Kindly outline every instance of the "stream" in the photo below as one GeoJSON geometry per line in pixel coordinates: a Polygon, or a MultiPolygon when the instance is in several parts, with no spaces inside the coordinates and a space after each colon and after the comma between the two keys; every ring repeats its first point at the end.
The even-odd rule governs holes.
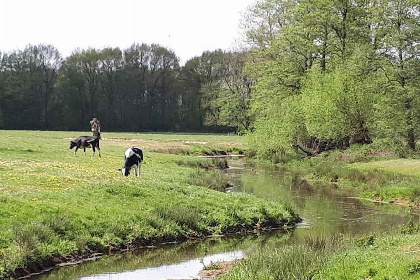
{"type": "Polygon", "coordinates": [[[260,167],[256,169],[244,167],[240,160],[232,160],[228,175],[236,182],[230,192],[243,192],[291,206],[304,220],[297,228],[289,232],[274,231],[269,233],[241,236],[220,237],[197,241],[190,241],[180,244],[175,244],[158,248],[151,248],[110,256],[106,256],[100,260],[79,265],[61,268],[46,274],[29,278],[33,280],[137,280],[201,279],[198,274],[204,267],[220,261],[226,262],[241,259],[250,251],[258,247],[267,246],[283,246],[287,244],[298,244],[304,241],[307,236],[315,237],[319,236],[326,237],[337,234],[360,235],[387,231],[406,223],[413,219],[416,223],[420,223],[420,213],[404,207],[377,204],[361,201],[357,199],[331,191],[332,186],[320,186],[315,188],[297,175],[284,170],[271,167],[260,167]]]}

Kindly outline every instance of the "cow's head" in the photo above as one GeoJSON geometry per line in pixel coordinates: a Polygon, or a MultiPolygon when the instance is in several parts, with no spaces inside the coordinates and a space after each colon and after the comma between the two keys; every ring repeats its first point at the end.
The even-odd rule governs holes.
{"type": "Polygon", "coordinates": [[[70,149],[75,148],[73,147],[77,146],[76,142],[74,141],[70,141],[70,149]]]}
{"type": "Polygon", "coordinates": [[[130,172],[131,168],[130,168],[122,167],[124,168],[118,169],[122,174],[122,175],[127,176],[131,175],[130,174],[130,172]]]}

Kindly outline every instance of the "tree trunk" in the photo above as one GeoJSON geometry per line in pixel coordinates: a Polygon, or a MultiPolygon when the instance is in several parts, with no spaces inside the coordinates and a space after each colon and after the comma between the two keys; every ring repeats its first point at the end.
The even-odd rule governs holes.
{"type": "Polygon", "coordinates": [[[406,113],[407,135],[407,142],[410,149],[415,150],[416,148],[416,142],[414,130],[413,125],[412,112],[412,99],[410,98],[406,98],[405,103],[406,113]]]}

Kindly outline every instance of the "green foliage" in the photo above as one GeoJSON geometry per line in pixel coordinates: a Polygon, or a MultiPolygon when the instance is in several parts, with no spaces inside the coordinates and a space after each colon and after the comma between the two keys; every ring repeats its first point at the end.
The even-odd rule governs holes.
{"type": "Polygon", "coordinates": [[[394,234],[380,237],[375,240],[375,246],[366,246],[351,248],[335,255],[331,255],[327,264],[322,267],[314,276],[313,279],[361,279],[365,278],[378,279],[418,279],[418,273],[416,269],[419,260],[416,254],[408,249],[416,244],[415,240],[419,238],[419,234],[413,235],[404,235],[394,234]]]}
{"type": "Polygon", "coordinates": [[[308,181],[317,185],[322,182],[320,187],[334,188],[338,191],[367,200],[389,204],[402,205],[417,208],[420,202],[420,174],[418,171],[420,167],[420,161],[417,159],[397,159],[395,154],[383,148],[383,144],[379,142],[371,145],[354,145],[350,148],[344,151],[333,151],[314,157],[302,160],[291,160],[285,163],[285,167],[291,168],[297,172],[306,174],[305,177],[308,181]]]}
{"type": "Polygon", "coordinates": [[[288,146],[298,144],[309,147],[314,138],[329,141],[339,141],[345,138],[353,140],[379,137],[406,143],[413,151],[418,134],[418,113],[417,109],[419,80],[415,74],[420,64],[415,54],[418,50],[418,3],[414,1],[381,1],[376,3],[364,2],[334,2],[321,0],[313,1],[300,1],[298,5],[291,5],[294,1],[267,1],[258,2],[250,9],[245,19],[248,38],[256,47],[251,54],[253,58],[246,68],[256,80],[251,107],[256,117],[255,128],[250,144],[261,156],[268,158],[277,153],[284,155],[290,150],[288,146]],[[277,22],[271,22],[275,19],[282,19],[277,22]],[[273,28],[267,30],[267,25],[273,28]]]}
{"type": "MultiPolygon", "coordinates": [[[[193,58],[181,69],[178,58],[174,52],[156,44],[135,44],[126,49],[114,48],[92,49],[77,49],[64,61],[56,49],[49,45],[27,46],[24,50],[1,54],[0,59],[0,129],[63,129],[80,130],[87,127],[87,121],[93,117],[100,119],[104,129],[111,131],[129,130],[134,131],[144,130],[163,131],[183,130],[188,131],[204,131],[204,118],[207,112],[206,103],[213,103],[213,96],[209,95],[203,98],[202,87],[229,75],[223,59],[240,55],[225,53],[221,51],[205,52],[201,57],[193,58]],[[13,113],[18,111],[22,114],[13,113]]],[[[221,129],[233,131],[238,122],[227,124],[228,118],[232,116],[226,109],[223,119],[217,119],[211,124],[213,130],[221,129]]],[[[235,75],[236,71],[241,71],[242,64],[239,59],[235,69],[229,76],[233,77],[228,85],[240,86],[242,75],[235,75]]],[[[244,89],[237,92],[237,97],[248,88],[249,82],[243,84],[244,89]]],[[[248,105],[246,100],[239,105],[248,105]]],[[[238,117],[245,112],[244,107],[238,117]]],[[[247,117],[247,126],[251,125],[247,117]]]]}
{"type": "Polygon", "coordinates": [[[370,127],[372,122],[374,94],[372,87],[373,76],[367,77],[363,73],[362,67],[354,63],[364,57],[356,56],[344,65],[339,66],[331,72],[323,73],[320,67],[314,67],[310,70],[306,81],[302,90],[302,104],[304,115],[305,124],[309,134],[321,139],[340,139],[346,137],[352,137],[356,135],[362,135],[371,130],[370,127]]]}
{"type": "Polygon", "coordinates": [[[243,71],[247,57],[246,53],[224,53],[222,56],[223,59],[213,66],[215,68],[219,70],[218,75],[207,84],[202,87],[202,91],[205,102],[206,112],[205,124],[209,126],[220,126],[233,127],[238,131],[247,131],[251,129],[253,118],[250,110],[251,88],[253,84],[253,80],[243,71]]]}
{"type": "Polygon", "coordinates": [[[408,274],[411,275],[413,275],[420,274],[420,262],[418,263],[412,264],[409,268],[408,274]]]}
{"type": "Polygon", "coordinates": [[[17,129],[21,128],[30,127],[38,129],[44,129],[52,126],[56,123],[57,111],[59,105],[58,100],[52,98],[59,95],[56,86],[58,79],[58,73],[62,63],[62,59],[60,54],[56,48],[50,45],[41,45],[28,45],[24,50],[14,51],[9,53],[5,53],[0,56],[0,127],[17,129]],[[16,114],[17,111],[21,113],[16,114]]]}
{"type": "Polygon", "coordinates": [[[258,119],[255,123],[255,133],[249,134],[248,141],[249,145],[258,152],[259,156],[266,158],[270,158],[275,154],[281,157],[292,151],[291,143],[304,139],[306,135],[306,127],[305,127],[301,117],[302,116],[299,104],[301,97],[299,96],[290,96],[292,97],[286,98],[279,104],[274,101],[269,107],[265,109],[267,113],[266,117],[258,119]]]}
{"type": "Polygon", "coordinates": [[[196,231],[202,230],[206,231],[204,225],[200,226],[202,215],[201,210],[193,207],[184,206],[180,206],[176,205],[170,206],[165,205],[157,209],[156,212],[159,218],[172,221],[179,225],[187,229],[198,230],[196,231]]]}

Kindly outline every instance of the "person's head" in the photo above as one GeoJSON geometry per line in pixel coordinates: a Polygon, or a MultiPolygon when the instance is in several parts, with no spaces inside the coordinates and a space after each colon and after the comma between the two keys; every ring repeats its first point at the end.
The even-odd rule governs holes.
{"type": "Polygon", "coordinates": [[[93,121],[96,122],[97,120],[97,118],[93,118],[93,121]]]}

